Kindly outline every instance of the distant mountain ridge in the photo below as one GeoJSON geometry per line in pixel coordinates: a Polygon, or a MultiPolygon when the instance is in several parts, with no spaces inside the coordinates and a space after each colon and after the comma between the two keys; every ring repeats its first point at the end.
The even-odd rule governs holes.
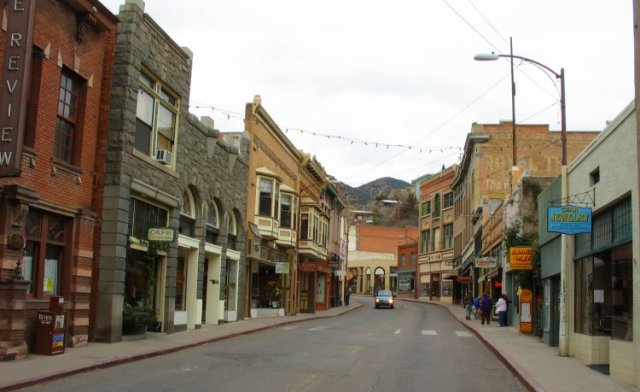
{"type": "Polygon", "coordinates": [[[389,177],[383,177],[357,187],[352,187],[344,183],[346,204],[352,208],[368,209],[376,202],[376,197],[380,195],[386,196],[392,194],[392,191],[407,189],[412,185],[405,181],[389,177]]]}

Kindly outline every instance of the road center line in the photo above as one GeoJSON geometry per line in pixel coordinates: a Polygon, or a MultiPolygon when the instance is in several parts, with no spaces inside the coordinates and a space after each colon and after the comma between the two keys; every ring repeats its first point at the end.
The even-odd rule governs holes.
{"type": "Polygon", "coordinates": [[[434,330],[422,330],[421,333],[422,335],[426,335],[433,336],[437,335],[437,332],[434,330]]]}
{"type": "Polygon", "coordinates": [[[400,334],[401,330],[402,329],[396,329],[398,330],[394,331],[394,334],[400,334]]]}

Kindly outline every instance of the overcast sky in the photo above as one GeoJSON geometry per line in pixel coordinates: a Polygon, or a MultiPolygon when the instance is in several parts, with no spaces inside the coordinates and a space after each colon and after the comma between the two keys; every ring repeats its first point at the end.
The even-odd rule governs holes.
{"type": "MultiPolygon", "coordinates": [[[[297,147],[316,156],[328,173],[354,187],[384,176],[409,181],[460,161],[461,149],[473,122],[492,123],[511,119],[510,62],[506,59],[490,62],[473,61],[475,53],[509,53],[509,37],[513,38],[514,54],[535,60],[558,72],[565,68],[567,130],[601,130],[634,98],[632,0],[400,0],[396,1],[362,0],[328,0],[311,2],[302,0],[146,0],[145,10],[178,44],[189,48],[194,54],[190,109],[193,114],[213,116],[217,130],[242,132],[244,107],[256,95],[261,95],[263,106],[297,147]]],[[[559,82],[530,63],[515,61],[517,123],[548,124],[552,130],[560,130],[559,82]]],[[[115,15],[125,0],[102,0],[115,15]]]]}

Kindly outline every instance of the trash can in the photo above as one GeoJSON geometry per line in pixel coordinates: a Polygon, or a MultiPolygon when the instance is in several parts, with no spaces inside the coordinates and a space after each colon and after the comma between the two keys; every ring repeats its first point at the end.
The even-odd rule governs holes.
{"type": "Polygon", "coordinates": [[[64,353],[65,349],[65,343],[66,321],[63,307],[64,299],[61,297],[51,297],[49,311],[39,311],[37,315],[35,353],[43,355],[52,355],[64,353]]]}

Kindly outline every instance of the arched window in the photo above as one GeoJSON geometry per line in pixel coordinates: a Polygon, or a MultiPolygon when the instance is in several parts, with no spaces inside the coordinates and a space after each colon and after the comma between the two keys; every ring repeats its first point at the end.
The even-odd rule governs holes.
{"type": "Polygon", "coordinates": [[[235,215],[235,211],[231,211],[228,217],[227,244],[228,249],[237,250],[237,223],[235,215]]]}
{"type": "Polygon", "coordinates": [[[207,218],[206,227],[206,242],[215,244],[218,242],[219,230],[219,213],[217,205],[215,201],[208,204],[207,218]]]}
{"type": "Polygon", "coordinates": [[[184,190],[181,205],[180,218],[179,233],[191,237],[195,237],[195,220],[196,216],[195,209],[195,202],[192,193],[188,188],[184,190]]]}

